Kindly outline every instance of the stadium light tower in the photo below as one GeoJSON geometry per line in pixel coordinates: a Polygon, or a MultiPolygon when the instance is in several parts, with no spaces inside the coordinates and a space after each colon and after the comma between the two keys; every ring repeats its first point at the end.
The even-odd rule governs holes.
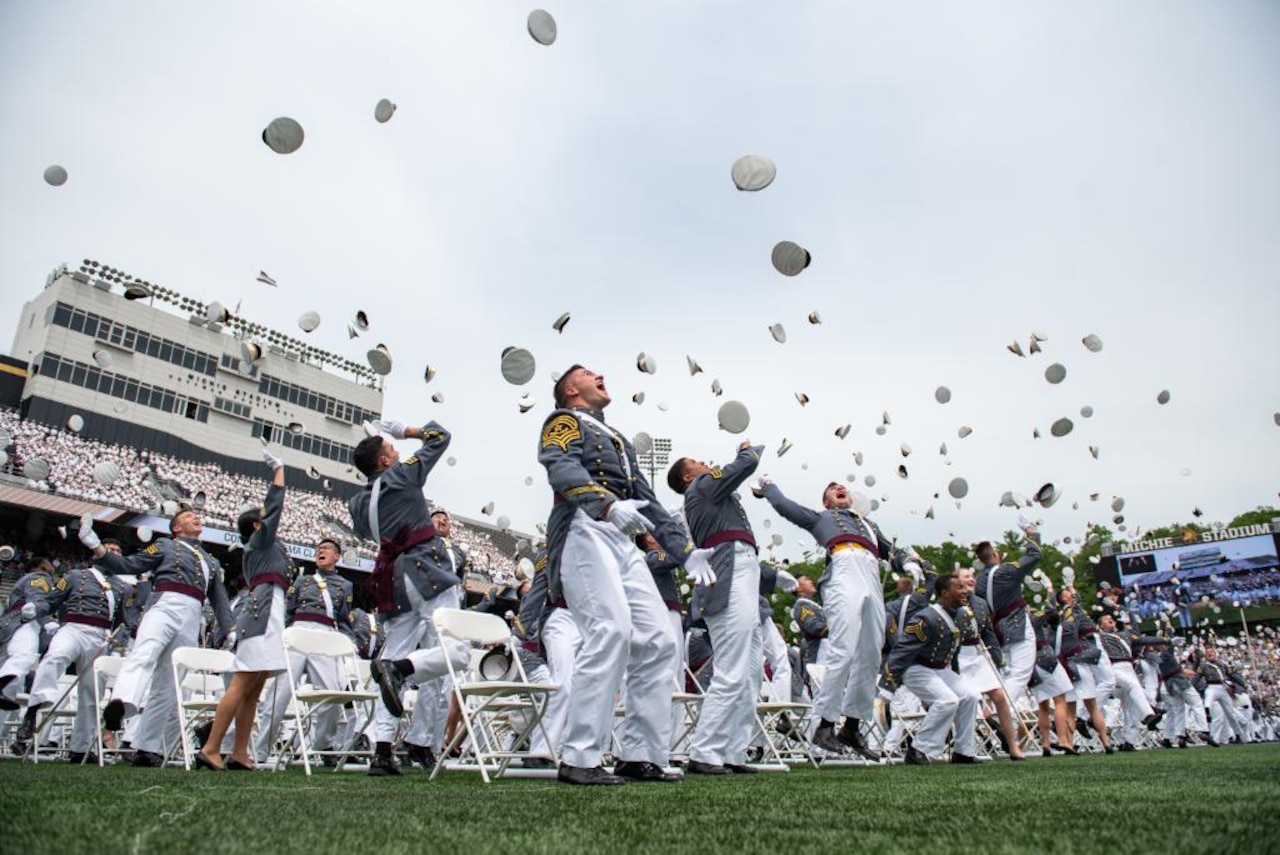
{"type": "Polygon", "coordinates": [[[648,472],[650,485],[655,485],[656,471],[667,466],[672,448],[672,441],[668,438],[654,438],[651,449],[646,454],[637,454],[637,461],[642,469],[648,472]]]}

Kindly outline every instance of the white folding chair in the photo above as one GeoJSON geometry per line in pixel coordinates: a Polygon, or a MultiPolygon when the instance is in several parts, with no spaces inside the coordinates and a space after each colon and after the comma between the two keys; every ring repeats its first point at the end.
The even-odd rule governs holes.
{"type": "MultiPolygon", "coordinates": [[[[117,678],[124,664],[126,657],[101,655],[93,661],[95,707],[100,715],[113,692],[104,693],[104,688],[108,677],[117,678]]],[[[107,747],[103,740],[104,731],[100,721],[95,723],[98,764],[104,766],[107,752],[118,756],[128,752],[115,745],[107,747]]],[[[118,734],[113,734],[113,739],[118,740],[118,734]]]]}
{"type": "MultiPolygon", "coordinates": [[[[813,707],[808,703],[774,701],[765,696],[756,706],[760,729],[764,736],[764,759],[771,758],[785,769],[792,764],[808,763],[815,768],[820,767],[812,753],[807,734],[807,723],[813,707]]],[[[762,696],[772,691],[766,681],[762,687],[762,696]]]]}
{"type": "MultiPolygon", "coordinates": [[[[54,751],[55,757],[65,749],[70,739],[70,733],[77,711],[77,698],[72,696],[77,692],[79,680],[77,675],[65,674],[58,679],[58,685],[63,691],[57,701],[49,708],[41,711],[30,748],[30,756],[33,763],[38,764],[40,760],[40,749],[54,726],[59,725],[58,747],[54,751]]],[[[19,700],[29,700],[29,695],[20,695],[19,700]]]]}
{"type": "Polygon", "coordinates": [[[295,653],[311,658],[315,657],[339,660],[338,670],[345,678],[343,687],[335,689],[315,687],[298,688],[298,676],[293,671],[293,656],[286,655],[287,674],[296,707],[296,738],[299,744],[306,774],[311,775],[311,755],[346,757],[350,752],[347,747],[336,751],[330,750],[316,751],[311,749],[308,729],[313,724],[316,712],[330,705],[360,704],[366,706],[366,712],[371,716],[377,693],[360,688],[355,676],[358,672],[351,661],[358,661],[355,646],[351,639],[342,633],[321,631],[293,625],[283,632],[283,642],[287,654],[295,653]]]}
{"type": "Polygon", "coordinates": [[[450,609],[437,609],[432,616],[438,636],[485,647],[505,646],[507,655],[514,666],[516,679],[484,680],[475,656],[466,673],[456,671],[451,659],[445,657],[448,672],[464,724],[441,753],[431,777],[435,778],[442,768],[478,770],[486,783],[490,782],[490,772],[499,777],[505,773],[512,760],[530,758],[529,743],[535,728],[541,727],[549,693],[557,689],[555,684],[534,684],[528,682],[509,628],[502,618],[487,613],[450,609]],[[451,751],[462,746],[462,758],[457,761],[448,759],[451,751]]]}
{"type": "Polygon", "coordinates": [[[212,718],[225,687],[222,677],[233,668],[235,656],[231,651],[194,647],[181,647],[174,650],[172,657],[173,677],[178,708],[184,769],[190,771],[193,760],[192,731],[195,726],[212,718]]]}

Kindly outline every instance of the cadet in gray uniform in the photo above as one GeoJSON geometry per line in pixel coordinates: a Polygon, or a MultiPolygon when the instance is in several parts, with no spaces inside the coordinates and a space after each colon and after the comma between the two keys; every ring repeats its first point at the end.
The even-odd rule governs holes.
{"type": "MultiPolygon", "coordinates": [[[[111,629],[120,623],[120,604],[131,591],[131,587],[118,579],[105,577],[97,568],[74,569],[56,581],[48,602],[61,623],[36,671],[24,720],[17,734],[17,741],[27,743],[32,738],[39,710],[57,703],[64,690],[58,681],[74,663],[77,676],[77,705],[70,743],[71,762],[84,762],[95,741],[95,728],[98,716],[93,683],[93,662],[104,649],[111,629]]],[[[120,544],[110,539],[103,547],[119,555],[120,544]]]]}
{"type": "Polygon", "coordinates": [[[1116,696],[1121,702],[1121,738],[1120,751],[1134,751],[1140,736],[1140,727],[1153,727],[1163,715],[1155,711],[1148,701],[1134,667],[1135,657],[1139,649],[1154,643],[1158,644],[1160,639],[1142,636],[1119,628],[1114,615],[1104,614],[1099,618],[1100,640],[1105,651],[1112,664],[1116,679],[1116,696]]]}
{"type": "Polygon", "coordinates": [[[376,659],[381,651],[381,637],[379,633],[376,615],[367,612],[359,608],[355,608],[350,611],[347,626],[345,630],[353,639],[356,645],[357,655],[364,660],[376,659]]]}
{"type": "Polygon", "coordinates": [[[23,690],[26,676],[35,669],[39,661],[41,628],[45,619],[53,610],[49,600],[55,584],[53,565],[46,558],[33,558],[28,563],[28,572],[17,580],[9,595],[4,614],[0,619],[0,645],[5,650],[0,662],[0,710],[18,710],[17,694],[23,690]]]}
{"type": "Polygon", "coordinates": [[[712,550],[710,560],[713,576],[698,581],[693,595],[709,631],[716,658],[715,677],[707,688],[691,743],[690,761],[685,771],[694,774],[717,774],[755,772],[747,766],[746,753],[754,730],[756,702],[763,668],[761,627],[758,603],[761,570],[750,522],[734,492],[757,468],[763,448],[743,441],[734,460],[722,468],[682,457],[669,468],[668,484],[673,491],[684,496],[684,516],[697,547],[712,550]]]}
{"type": "Polygon", "coordinates": [[[285,501],[285,472],[283,462],[269,451],[263,450],[263,460],[273,473],[263,506],[242,513],[238,520],[239,536],[244,547],[242,570],[248,594],[236,626],[238,637],[231,681],[217,706],[209,734],[195,758],[197,767],[218,771],[224,768],[221,747],[223,738],[234,721],[235,733],[232,752],[224,767],[229,769],[250,770],[256,767],[249,748],[259,697],[267,679],[285,672],[286,664],[282,636],[285,625],[285,594],[290,585],[291,562],[284,545],[276,536],[285,501]]]}
{"type": "Polygon", "coordinates": [[[458,595],[454,588],[460,581],[454,569],[450,551],[431,523],[428,503],[423,490],[428,475],[448,447],[451,438],[448,432],[434,421],[420,427],[384,420],[379,427],[394,439],[421,438],[423,446],[403,462],[394,446],[380,436],[368,437],[355,447],[354,464],[370,480],[366,488],[348,501],[354,529],[359,536],[381,544],[372,580],[384,640],[381,658],[372,665],[380,686],[381,701],[376,708],[374,727],[376,750],[368,774],[376,776],[397,775],[401,772],[391,752],[399,718],[403,713],[402,693],[407,679],[422,683],[448,674],[447,660],[460,670],[469,663],[469,646],[453,639],[438,639],[431,618],[437,608],[457,608],[458,595]]]}
{"type": "Polygon", "coordinates": [[[655,582],[632,538],[650,528],[665,551],[682,557],[693,550],[683,532],[658,502],[639,468],[631,442],[604,421],[603,410],[611,401],[603,377],[575,364],[554,385],[556,408],[543,424],[538,461],[546,468],[555,501],[548,521],[549,585],[552,602],[564,599],[584,638],[572,678],[571,698],[558,779],[568,784],[615,785],[634,780],[672,781],[680,779],[663,771],[671,746],[671,691],[677,643],[655,582]],[[619,734],[617,774],[608,774],[600,764],[613,730],[614,702],[626,673],[626,711],[619,734]]]}
{"type": "MultiPolygon", "coordinates": [[[[335,570],[342,550],[337,541],[325,538],[318,543],[315,550],[316,572],[299,574],[285,594],[285,627],[299,624],[313,631],[340,632],[348,628],[354,593],[352,584],[335,570]]],[[[277,675],[272,690],[264,691],[258,710],[258,730],[254,753],[258,762],[265,762],[279,722],[287,707],[292,694],[282,675],[277,675]]],[[[290,666],[295,676],[309,675],[312,687],[324,690],[343,689],[347,682],[339,661],[331,657],[308,657],[299,653],[290,653],[290,666]]],[[[314,750],[327,751],[338,748],[335,739],[342,712],[337,704],[326,704],[315,712],[312,739],[314,750]]]]}
{"type": "MultiPolygon", "coordinates": [[[[667,610],[667,614],[677,638],[683,640],[683,616],[682,599],[678,588],[677,571],[680,566],[680,560],[663,550],[651,533],[645,532],[635,538],[636,545],[645,555],[645,560],[667,610]]],[[[674,691],[680,693],[685,691],[685,668],[687,660],[687,652],[684,643],[678,643],[676,653],[674,691]]],[[[685,712],[683,704],[672,703],[672,725],[673,743],[679,741],[685,712]]]]}
{"type": "Polygon", "coordinates": [[[913,765],[925,765],[942,755],[948,730],[954,729],[951,763],[971,764],[980,762],[975,757],[975,724],[980,695],[954,670],[954,660],[961,645],[961,634],[955,623],[955,615],[968,599],[964,584],[958,577],[947,574],[938,577],[935,586],[937,602],[921,611],[903,628],[885,665],[886,683],[892,689],[906,685],[924,703],[928,711],[905,757],[905,763],[913,765]]]}
{"type": "Polygon", "coordinates": [[[959,625],[962,631],[962,645],[958,660],[961,673],[974,689],[988,698],[996,709],[998,728],[994,728],[1005,751],[1014,762],[1026,759],[1021,744],[1019,728],[1013,719],[1010,700],[1005,694],[1003,681],[997,671],[1003,664],[1003,651],[996,638],[991,610],[984,599],[974,596],[976,578],[972,568],[961,568],[956,573],[965,586],[969,601],[960,613],[959,625]]]}
{"type": "Polygon", "coordinates": [[[198,645],[206,598],[212,605],[217,623],[222,632],[230,631],[232,623],[221,564],[201,546],[202,521],[192,508],[183,508],[170,520],[171,537],[161,537],[140,552],[128,557],[107,552],[92,529],[92,518],[82,518],[78,539],[93,552],[99,569],[113,575],[138,575],[150,571],[153,582],[153,595],[140,621],[133,648],[127,656],[115,683],[113,699],[104,710],[103,720],[106,731],[119,731],[123,717],[143,713],[131,740],[135,749],[134,766],[162,766],[166,752],[180,740],[177,704],[171,661],[172,652],[179,647],[198,645]]]}
{"type": "Polygon", "coordinates": [[[1107,754],[1114,753],[1105,721],[1099,704],[1094,665],[1101,661],[1101,649],[1092,638],[1096,633],[1095,625],[1078,605],[1078,596],[1073,588],[1065,588],[1057,593],[1061,607],[1056,631],[1055,644],[1060,659],[1072,680],[1073,687],[1066,697],[1069,721],[1076,721],[1078,703],[1085,706],[1107,754]]]}
{"type": "Polygon", "coordinates": [[[818,594],[815,586],[809,577],[802,575],[797,578],[797,598],[792,608],[792,617],[798,626],[800,633],[800,641],[799,650],[805,673],[804,680],[808,685],[807,666],[811,664],[822,664],[824,641],[828,636],[829,628],[823,608],[817,600],[818,594]]]}
{"type": "Polygon", "coordinates": [[[823,750],[839,754],[847,746],[868,759],[879,760],[879,754],[868,746],[860,728],[861,721],[873,718],[885,617],[878,558],[889,559],[893,547],[874,523],[852,510],[852,496],[844,486],[832,481],[823,491],[823,511],[818,512],[802,506],[785,497],[775,483],[765,481],[762,495],[781,516],[809,532],[827,553],[827,568],[818,583],[829,624],[827,670],[813,704],[819,723],[813,742],[823,750]],[[846,721],[837,735],[833,728],[842,713],[846,721]]]}
{"type": "Polygon", "coordinates": [[[1033,526],[1027,526],[1024,533],[1027,537],[1025,554],[1016,565],[1002,563],[1000,554],[989,542],[983,541],[975,548],[975,555],[984,565],[976,580],[975,595],[985,600],[993,614],[996,636],[1003,648],[1005,683],[1015,696],[1009,700],[1020,710],[1030,706],[1021,689],[1030,682],[1036,659],[1036,647],[1022,590],[1023,582],[1040,561],[1039,536],[1033,526]]]}
{"type": "Polygon", "coordinates": [[[1219,660],[1217,648],[1207,645],[1204,659],[1197,668],[1197,675],[1205,681],[1204,696],[1205,704],[1212,716],[1210,734],[1214,742],[1225,743],[1229,740],[1228,726],[1242,744],[1251,741],[1249,734],[1239,716],[1235,707],[1230,690],[1233,676],[1219,660]]]}
{"type": "MultiPolygon", "coordinates": [[[[440,749],[444,732],[451,716],[452,686],[447,675],[417,684],[417,699],[403,742],[409,760],[427,771],[432,771],[436,764],[435,752],[440,749]]],[[[468,568],[468,555],[460,544],[452,540],[452,518],[443,506],[436,505],[432,508],[431,521],[442,541],[453,572],[458,577],[460,584],[451,590],[457,595],[457,608],[465,608],[465,593],[463,584],[468,568]]],[[[456,722],[460,721],[460,712],[453,712],[452,717],[456,722]]]]}

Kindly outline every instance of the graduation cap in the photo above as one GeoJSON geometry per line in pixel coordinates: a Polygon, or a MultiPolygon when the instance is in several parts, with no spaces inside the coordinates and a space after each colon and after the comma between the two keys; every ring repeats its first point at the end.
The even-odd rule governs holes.
{"type": "Polygon", "coordinates": [[[1054,484],[1050,483],[1045,483],[1035,493],[1034,498],[1037,503],[1046,508],[1050,507],[1058,501],[1060,493],[1054,484]]]}
{"type": "Polygon", "coordinates": [[[537,405],[536,399],[529,399],[518,402],[518,407],[521,414],[526,413],[537,405]]]}
{"type": "MultiPolygon", "coordinates": [[[[717,417],[719,427],[723,430],[735,434],[745,431],[749,424],[750,418],[747,407],[739,401],[732,400],[724,403],[719,409],[717,417]]],[[[791,447],[784,439],[784,447],[780,454],[785,452],[785,448],[791,447]]]]}
{"type": "Polygon", "coordinates": [[[1164,405],[1168,403],[1170,399],[1170,393],[1167,389],[1159,392],[1157,396],[1157,404],[1164,405]]]}
{"type": "Polygon", "coordinates": [[[1103,343],[1100,337],[1095,334],[1088,334],[1082,340],[1082,344],[1091,352],[1095,353],[1100,352],[1103,348],[1103,343]]]}
{"type": "Polygon", "coordinates": [[[1032,331],[1031,336],[1032,340],[1038,342],[1043,342],[1048,340],[1046,335],[1044,333],[1037,331],[1032,331]]]}
{"type": "Polygon", "coordinates": [[[507,531],[510,527],[511,523],[509,518],[506,516],[499,516],[495,522],[496,528],[500,531],[507,531]]]}
{"type": "Polygon", "coordinates": [[[781,241],[775,245],[772,251],[771,258],[773,265],[778,272],[786,276],[796,276],[809,266],[811,262],[811,256],[809,251],[791,241],[781,241]]]}
{"type": "Polygon", "coordinates": [[[772,325],[768,328],[771,335],[777,343],[785,343],[787,339],[784,326],[780,323],[777,323],[772,325]]]}
{"type": "Polygon", "coordinates": [[[1193,509],[1193,515],[1197,518],[1203,516],[1203,512],[1198,506],[1193,509]]]}
{"type": "Polygon", "coordinates": [[[443,403],[444,397],[442,393],[438,392],[432,395],[431,399],[433,402],[438,404],[443,403]]]}
{"type": "Polygon", "coordinates": [[[900,453],[904,458],[909,456],[912,452],[911,447],[906,443],[902,443],[900,447],[900,453]]]}
{"type": "Polygon", "coordinates": [[[1029,343],[1028,351],[1030,354],[1034,354],[1042,352],[1039,342],[1034,338],[1032,338],[1029,343]]]}
{"type": "Polygon", "coordinates": [[[940,404],[945,404],[949,402],[952,396],[951,390],[945,386],[939,386],[935,391],[934,396],[936,401],[940,404]]]}
{"type": "Polygon", "coordinates": [[[642,431],[635,434],[632,440],[632,445],[637,456],[641,456],[648,455],[653,447],[653,438],[649,433],[642,431]]]}
{"type": "Polygon", "coordinates": [[[1084,418],[1091,418],[1094,413],[1094,409],[1091,405],[1086,405],[1080,408],[1080,415],[1084,418]]]}
{"type": "Polygon", "coordinates": [[[731,179],[738,190],[752,192],[764,189],[772,183],[776,176],[776,165],[770,158],[760,155],[746,155],[736,159],[731,168],[731,179]]]}
{"type": "Polygon", "coordinates": [[[73,433],[78,433],[83,430],[85,423],[84,417],[78,414],[73,414],[68,419],[66,423],[67,429],[73,433]]]}
{"type": "Polygon", "coordinates": [[[258,343],[250,341],[242,341],[240,346],[242,363],[251,366],[261,358],[263,354],[263,349],[258,343]]]}
{"type": "Polygon", "coordinates": [[[1023,357],[1025,355],[1018,340],[1013,340],[1006,347],[1010,352],[1019,357],[1023,357]]]}
{"type": "Polygon", "coordinates": [[[632,399],[633,403],[639,405],[644,403],[645,397],[645,392],[641,391],[633,394],[632,399]]]}
{"type": "Polygon", "coordinates": [[[303,129],[297,121],[288,117],[280,117],[271,121],[262,133],[262,141],[277,154],[291,154],[300,148],[304,139],[303,129]]]}
{"type": "Polygon", "coordinates": [[[656,373],[656,360],[642,352],[638,354],[636,361],[636,366],[639,371],[652,375],[656,373]]]}
{"type": "Polygon", "coordinates": [[[375,106],[374,114],[375,120],[379,123],[386,123],[391,119],[397,109],[397,105],[388,99],[384,98],[379,100],[375,106]]]}
{"type": "Polygon", "coordinates": [[[1033,427],[1033,439],[1041,438],[1041,433],[1038,427],[1033,427]]]}
{"type": "Polygon", "coordinates": [[[307,472],[308,477],[313,480],[320,480],[321,474],[316,466],[312,465],[307,472]]]}
{"type": "Polygon", "coordinates": [[[126,300],[132,301],[140,299],[145,299],[152,296],[152,289],[143,283],[137,282],[132,282],[125,286],[123,294],[126,300]]]}
{"type": "Polygon", "coordinates": [[[876,477],[872,474],[867,474],[864,479],[864,484],[868,487],[874,487],[877,481],[876,477]]]}
{"type": "Polygon", "coordinates": [[[563,329],[567,325],[571,318],[570,313],[566,312],[559,316],[553,323],[553,329],[558,333],[563,333],[563,329]]]}
{"type": "Polygon", "coordinates": [[[1074,426],[1072,422],[1069,418],[1063,417],[1054,422],[1051,426],[1051,434],[1055,437],[1061,438],[1071,433],[1074,426]]]}
{"type": "Polygon", "coordinates": [[[385,345],[380,343],[374,349],[367,351],[366,358],[374,372],[382,376],[386,376],[391,372],[393,361],[389,350],[385,345]]]}
{"type": "Polygon", "coordinates": [[[139,541],[143,543],[149,543],[153,537],[153,533],[150,527],[143,525],[145,526],[139,526],[136,530],[136,536],[139,541]]]}
{"type": "Polygon", "coordinates": [[[810,400],[809,396],[802,392],[796,392],[795,397],[801,406],[805,406],[810,400]]]}
{"type": "Polygon", "coordinates": [[[495,504],[492,500],[481,509],[481,513],[487,516],[492,515],[494,511],[495,504]]]}
{"type": "Polygon", "coordinates": [[[202,491],[197,491],[191,498],[190,505],[195,510],[203,510],[207,501],[207,495],[202,491]]]}
{"type": "Polygon", "coordinates": [[[1091,455],[1095,460],[1098,459],[1099,451],[1098,446],[1091,444],[1088,448],[1091,455]]]}
{"type": "Polygon", "coordinates": [[[116,400],[112,407],[113,411],[117,414],[124,414],[129,408],[128,402],[123,400],[116,400]]]}
{"type": "Polygon", "coordinates": [[[260,270],[258,276],[256,277],[256,281],[273,287],[277,286],[276,280],[264,271],[260,270]]]}
{"type": "Polygon", "coordinates": [[[1061,363],[1053,363],[1045,369],[1044,375],[1046,380],[1051,384],[1059,384],[1066,378],[1066,369],[1061,363]]]}
{"type": "Polygon", "coordinates": [[[702,367],[690,356],[686,355],[686,359],[690,375],[693,376],[703,371],[702,367]]]}
{"type": "Polygon", "coordinates": [[[44,480],[49,476],[50,470],[49,464],[43,458],[33,458],[27,460],[24,465],[23,473],[26,478],[33,481],[40,481],[44,480]]]}
{"type": "Polygon", "coordinates": [[[68,174],[66,169],[59,165],[51,165],[45,169],[43,175],[45,182],[52,186],[61,186],[68,180],[68,174]]]}
{"type": "Polygon", "coordinates": [[[969,486],[965,478],[957,477],[951,480],[948,485],[948,491],[952,498],[957,499],[963,499],[968,494],[969,486]]]}
{"type": "Polygon", "coordinates": [[[451,467],[456,466],[457,460],[455,456],[451,456],[446,459],[446,464],[451,467]]]}
{"type": "Polygon", "coordinates": [[[321,317],[317,311],[306,311],[300,315],[297,322],[299,327],[303,332],[308,333],[312,332],[317,329],[321,322],[321,317]]]}
{"type": "Polygon", "coordinates": [[[816,311],[813,311],[808,314],[808,320],[810,324],[815,325],[820,325],[822,322],[820,314],[816,311]]]}
{"type": "Polygon", "coordinates": [[[94,465],[92,472],[92,476],[95,482],[102,486],[107,487],[111,486],[118,480],[121,475],[120,467],[115,463],[111,461],[100,461],[94,465]]]}
{"type": "Polygon", "coordinates": [[[778,457],[784,456],[791,447],[794,444],[792,443],[784,437],[776,453],[778,457]]]}
{"type": "Polygon", "coordinates": [[[723,388],[718,379],[713,379],[711,386],[712,395],[719,397],[723,394],[723,388]]]}
{"type": "Polygon", "coordinates": [[[935,519],[934,510],[933,506],[931,504],[927,509],[924,516],[925,518],[930,520],[935,519]]]}
{"type": "Polygon", "coordinates": [[[524,480],[525,486],[531,486],[533,483],[533,478],[530,476],[526,476],[524,480]]]}
{"type": "Polygon", "coordinates": [[[1115,497],[1111,504],[1112,511],[1119,514],[1123,509],[1125,505],[1125,500],[1121,497],[1115,497]]]}
{"type": "Polygon", "coordinates": [[[941,444],[939,448],[939,453],[942,457],[947,455],[947,446],[944,440],[941,444]]]}
{"type": "Polygon", "coordinates": [[[509,383],[516,385],[524,385],[532,379],[536,371],[536,362],[531,352],[525,349],[509,346],[503,350],[500,365],[502,376],[509,383]]]}
{"type": "Polygon", "coordinates": [[[834,432],[835,436],[842,440],[846,438],[851,429],[851,423],[847,423],[844,425],[836,428],[834,432]]]}
{"type": "Polygon", "coordinates": [[[367,313],[363,310],[358,310],[352,319],[349,324],[349,330],[353,329],[358,333],[366,332],[369,328],[370,324],[367,313]]]}
{"type": "Polygon", "coordinates": [[[966,426],[961,426],[958,431],[958,435],[961,439],[965,438],[970,435],[973,431],[972,427],[966,426]]]}
{"type": "Polygon", "coordinates": [[[876,426],[875,433],[880,436],[884,436],[887,432],[887,427],[884,423],[876,426]]]}
{"type": "Polygon", "coordinates": [[[860,467],[863,463],[863,456],[862,452],[858,451],[853,453],[854,460],[856,465],[860,467]]]}
{"type": "Polygon", "coordinates": [[[437,372],[436,368],[430,365],[426,365],[424,369],[423,379],[425,383],[430,383],[435,377],[437,372]]]}
{"type": "Polygon", "coordinates": [[[529,14],[527,21],[527,29],[531,37],[538,43],[545,46],[553,45],[557,37],[557,24],[551,14],[541,9],[536,9],[529,14]]]}
{"type": "Polygon", "coordinates": [[[231,319],[231,312],[220,302],[215,300],[209,303],[206,308],[205,315],[206,321],[210,324],[225,324],[231,319]]]}
{"type": "Polygon", "coordinates": [[[288,430],[295,435],[302,435],[305,431],[305,426],[303,423],[295,421],[288,424],[288,430]]]}
{"type": "Polygon", "coordinates": [[[908,470],[905,464],[900,464],[897,469],[897,472],[900,477],[904,479],[908,478],[908,470]]]}

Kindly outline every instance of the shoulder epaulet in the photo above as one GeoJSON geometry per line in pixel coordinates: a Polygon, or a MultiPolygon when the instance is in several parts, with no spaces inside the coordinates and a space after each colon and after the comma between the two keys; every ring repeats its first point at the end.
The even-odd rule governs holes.
{"type": "Polygon", "coordinates": [[[545,424],[541,439],[541,447],[557,446],[563,450],[567,450],[568,445],[573,441],[581,438],[581,428],[578,418],[571,411],[559,410],[553,413],[545,424]]]}

